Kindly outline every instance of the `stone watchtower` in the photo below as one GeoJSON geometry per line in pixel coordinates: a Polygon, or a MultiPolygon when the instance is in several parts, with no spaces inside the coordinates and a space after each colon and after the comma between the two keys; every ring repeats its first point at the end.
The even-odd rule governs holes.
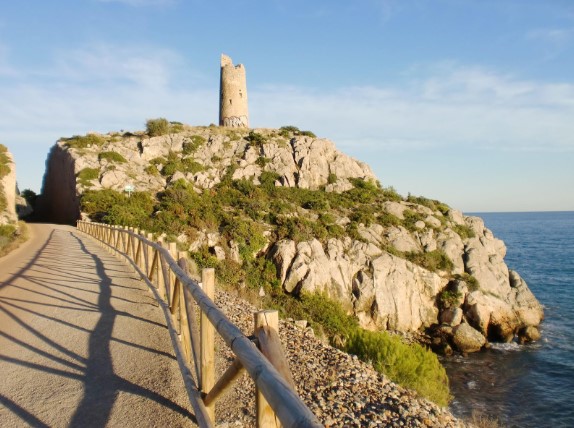
{"type": "Polygon", "coordinates": [[[248,106],[245,67],[241,64],[234,66],[231,58],[222,53],[221,58],[220,91],[219,125],[229,127],[249,127],[248,112],[248,106]]]}

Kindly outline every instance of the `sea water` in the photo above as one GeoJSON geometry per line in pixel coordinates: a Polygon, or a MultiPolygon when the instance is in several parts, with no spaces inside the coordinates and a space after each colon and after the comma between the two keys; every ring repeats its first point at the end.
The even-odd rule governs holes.
{"type": "Polygon", "coordinates": [[[541,326],[542,338],[539,342],[521,346],[515,343],[494,345],[493,349],[463,357],[448,358],[443,361],[448,373],[454,398],[450,408],[456,416],[469,416],[474,409],[499,420],[501,426],[516,427],[574,427],[574,212],[537,212],[533,213],[489,213],[471,214],[483,218],[487,227],[499,238],[505,242],[507,247],[506,262],[510,269],[516,270],[525,280],[534,294],[544,306],[545,318],[541,326]]]}

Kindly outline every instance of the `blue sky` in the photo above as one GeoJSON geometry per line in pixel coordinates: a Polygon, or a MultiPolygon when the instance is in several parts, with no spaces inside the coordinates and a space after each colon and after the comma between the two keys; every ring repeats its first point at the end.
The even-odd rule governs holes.
{"type": "Polygon", "coordinates": [[[392,186],[402,194],[425,195],[467,212],[492,211],[574,210],[574,0],[234,0],[21,0],[2,3],[0,18],[0,141],[16,155],[19,187],[39,191],[49,149],[59,137],[85,133],[143,129],[147,118],[162,117],[194,125],[207,125],[218,121],[219,56],[225,53],[246,66],[250,105],[250,124],[255,127],[294,125],[332,140],[341,151],[370,164],[384,186],[392,186]]]}

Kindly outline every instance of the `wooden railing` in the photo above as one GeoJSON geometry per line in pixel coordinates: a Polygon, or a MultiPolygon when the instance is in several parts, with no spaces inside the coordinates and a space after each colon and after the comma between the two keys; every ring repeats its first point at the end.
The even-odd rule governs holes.
{"type": "Polygon", "coordinates": [[[201,284],[188,276],[186,259],[177,252],[175,243],[165,244],[161,241],[153,242],[153,235],[133,229],[78,220],[77,229],[98,240],[104,247],[126,259],[149,285],[164,313],[181,372],[197,422],[202,427],[213,427],[215,422],[215,402],[244,369],[254,381],[256,389],[256,418],[258,427],[321,427],[320,423],[295,392],[292,379],[278,337],[278,315],[276,311],[262,311],[255,314],[254,325],[255,340],[260,348],[234,325],[214,303],[215,273],[213,269],[203,269],[201,284]],[[217,382],[215,382],[215,331],[219,334],[235,356],[234,360],[217,382]],[[200,314],[195,313],[198,306],[200,314]]]}

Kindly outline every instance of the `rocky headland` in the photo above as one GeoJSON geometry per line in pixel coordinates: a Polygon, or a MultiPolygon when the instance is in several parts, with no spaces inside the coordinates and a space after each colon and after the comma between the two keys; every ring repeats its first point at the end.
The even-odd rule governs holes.
{"type": "MultiPolygon", "coordinates": [[[[504,243],[495,237],[480,218],[467,216],[439,202],[423,198],[402,198],[379,185],[369,166],[338,151],[332,142],[294,128],[245,130],[214,127],[190,127],[177,124],[177,132],[152,137],[145,132],[96,134],[60,140],[49,153],[42,195],[44,215],[53,221],[72,223],[81,216],[94,217],[94,212],[82,213],[81,197],[89,191],[108,190],[146,192],[156,196],[183,183],[197,194],[213,191],[224,182],[251,182],[255,187],[271,177],[276,188],[304,189],[313,193],[315,198],[274,216],[255,217],[263,230],[263,239],[250,248],[253,257],[271,261],[276,269],[276,278],[285,293],[294,294],[320,292],[337,301],[367,329],[429,333],[434,349],[447,353],[453,351],[474,352],[494,341],[530,341],[539,338],[538,326],[543,318],[543,309],[519,274],[508,269],[504,261],[506,250],[504,243]],[[325,224],[327,229],[340,231],[317,236],[312,232],[304,237],[277,233],[285,218],[325,224]],[[344,208],[330,195],[359,196],[344,208]],[[383,195],[370,201],[372,194],[383,195]]],[[[237,239],[230,239],[219,224],[198,226],[190,221],[176,239],[191,252],[206,249],[219,260],[242,264],[245,256],[237,239]]],[[[160,216],[157,207],[152,215],[160,216]]]]}

